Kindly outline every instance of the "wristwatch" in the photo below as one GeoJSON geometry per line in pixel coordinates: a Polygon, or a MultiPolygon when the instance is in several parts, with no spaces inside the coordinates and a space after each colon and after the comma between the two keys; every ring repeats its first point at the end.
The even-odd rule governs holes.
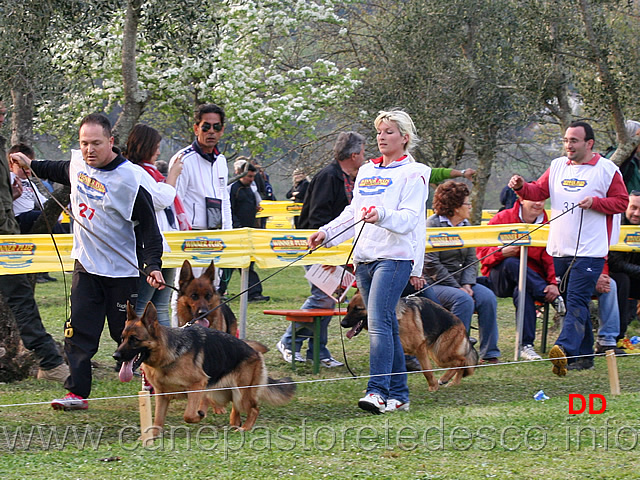
{"type": "Polygon", "coordinates": [[[467,169],[463,169],[462,171],[461,169],[461,176],[464,177],[466,170],[467,169]]]}

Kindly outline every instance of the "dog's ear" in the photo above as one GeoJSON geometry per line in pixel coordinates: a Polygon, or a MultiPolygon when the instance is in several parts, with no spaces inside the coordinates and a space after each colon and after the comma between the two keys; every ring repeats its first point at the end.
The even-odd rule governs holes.
{"type": "Polygon", "coordinates": [[[141,318],[142,323],[148,328],[146,329],[155,328],[158,326],[157,311],[153,303],[149,301],[146,306],[141,318]]]}
{"type": "Polygon", "coordinates": [[[194,277],[192,268],[190,262],[187,260],[185,260],[180,270],[179,285],[180,290],[183,291],[187,284],[193,281],[194,277]]]}
{"type": "Polygon", "coordinates": [[[215,278],[215,268],[214,263],[212,260],[210,264],[207,268],[203,273],[202,276],[209,279],[212,283],[214,282],[215,278]]]}
{"type": "Polygon", "coordinates": [[[135,309],[127,299],[127,320],[133,320],[137,319],[137,315],[136,314],[135,309]]]}

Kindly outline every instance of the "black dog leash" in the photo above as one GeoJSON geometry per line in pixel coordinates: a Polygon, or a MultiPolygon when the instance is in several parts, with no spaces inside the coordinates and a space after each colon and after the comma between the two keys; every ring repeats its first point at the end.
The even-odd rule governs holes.
{"type": "Polygon", "coordinates": [[[493,255],[504,248],[511,246],[530,235],[541,228],[549,224],[564,215],[574,210],[579,205],[574,205],[574,206],[561,213],[555,217],[540,224],[533,229],[523,234],[507,244],[496,250],[455,271],[450,273],[442,278],[407,296],[408,297],[416,296],[432,287],[441,283],[445,280],[471,267],[475,266],[483,260],[493,255]]]}
{"type": "Polygon", "coordinates": [[[286,265],[280,268],[271,274],[259,281],[251,285],[246,289],[222,302],[217,306],[203,313],[184,324],[181,328],[190,327],[199,320],[207,317],[208,315],[224,305],[229,303],[255,287],[263,283],[267,280],[280,273],[327,244],[334,239],[338,237],[352,228],[353,228],[359,223],[364,221],[364,219],[360,219],[344,229],[329,239],[326,239],[323,243],[308,251],[286,265]]]}
{"type": "MultiPolygon", "coordinates": [[[[128,259],[119,251],[105,240],[90,230],[79,221],[78,220],[67,207],[63,206],[54,196],[50,196],[62,209],[74,223],[74,227],[77,224],[93,237],[99,241],[118,256],[122,258],[125,262],[134,268],[146,278],[149,275],[137,265],[132,262],[128,259]]],[[[51,229],[47,221],[47,225],[50,231],[59,258],[62,266],[62,261],[51,229]]],[[[163,282],[159,282],[160,284],[179,292],[177,288],[172,285],[167,284],[163,282]]],[[[42,181],[31,169],[32,174],[39,180],[42,181]]],[[[33,189],[33,184],[29,181],[33,189]]]]}

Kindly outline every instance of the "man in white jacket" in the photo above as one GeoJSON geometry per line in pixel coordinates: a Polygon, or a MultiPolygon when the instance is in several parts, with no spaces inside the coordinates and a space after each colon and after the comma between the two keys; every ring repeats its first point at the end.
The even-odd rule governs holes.
{"type": "MultiPolygon", "coordinates": [[[[218,151],[218,143],[224,132],[225,113],[222,108],[214,104],[200,104],[195,111],[193,128],[196,138],[192,144],[176,153],[170,161],[169,169],[177,160],[183,163],[182,173],[178,178],[176,185],[177,194],[181,199],[190,223],[194,230],[232,229],[232,219],[229,195],[227,188],[228,169],[226,157],[218,151]]],[[[172,300],[174,323],[178,324],[175,317],[178,296],[174,293],[172,300]]],[[[204,268],[197,268],[193,270],[196,276],[200,275],[204,268]]],[[[176,281],[181,277],[177,274],[176,281]]],[[[216,281],[216,288],[220,282],[216,281]]]]}

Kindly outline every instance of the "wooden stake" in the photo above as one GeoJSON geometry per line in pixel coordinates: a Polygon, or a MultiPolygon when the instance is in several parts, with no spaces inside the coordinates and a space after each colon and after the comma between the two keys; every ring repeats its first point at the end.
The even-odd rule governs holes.
{"type": "Polygon", "coordinates": [[[143,446],[150,446],[153,442],[152,416],[150,392],[145,390],[138,392],[139,398],[140,421],[141,433],[140,439],[143,446]]]}
{"type": "Polygon", "coordinates": [[[611,395],[618,395],[621,393],[620,390],[619,378],[617,366],[617,361],[614,349],[606,350],[606,358],[607,362],[611,395]]]}

